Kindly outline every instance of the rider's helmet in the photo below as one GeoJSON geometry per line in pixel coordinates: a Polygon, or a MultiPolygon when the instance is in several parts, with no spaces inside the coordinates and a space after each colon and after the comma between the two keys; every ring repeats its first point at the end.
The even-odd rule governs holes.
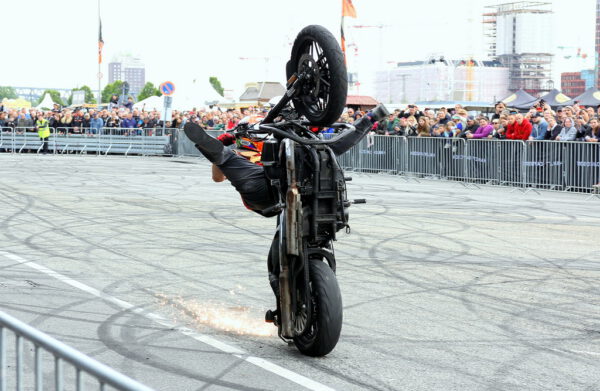
{"type": "MultiPolygon", "coordinates": [[[[252,162],[260,165],[261,155],[263,147],[263,141],[254,140],[254,139],[243,137],[236,140],[236,153],[252,162]]],[[[261,121],[264,117],[263,113],[256,114],[246,117],[242,120],[252,125],[253,125],[261,121]]]]}

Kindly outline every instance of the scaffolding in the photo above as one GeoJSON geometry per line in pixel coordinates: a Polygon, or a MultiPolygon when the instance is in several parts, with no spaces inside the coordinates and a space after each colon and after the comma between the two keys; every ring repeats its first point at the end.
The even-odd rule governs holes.
{"type": "Polygon", "coordinates": [[[521,1],[495,5],[486,7],[488,10],[482,14],[483,33],[485,39],[488,57],[496,60],[509,69],[509,83],[508,90],[513,91],[523,89],[533,95],[545,93],[551,89],[553,84],[551,79],[553,54],[549,50],[552,46],[549,38],[550,34],[543,33],[552,28],[550,18],[544,17],[553,13],[550,2],[532,1],[521,1]]]}

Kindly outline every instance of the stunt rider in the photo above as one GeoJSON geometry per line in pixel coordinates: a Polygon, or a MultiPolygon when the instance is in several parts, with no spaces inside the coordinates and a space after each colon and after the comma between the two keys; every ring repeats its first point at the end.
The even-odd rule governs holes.
{"type": "MultiPolygon", "coordinates": [[[[278,213],[273,209],[277,202],[275,189],[271,189],[271,184],[265,175],[263,167],[248,160],[228,148],[224,148],[224,144],[231,145],[234,139],[232,134],[223,134],[216,139],[207,134],[201,126],[189,121],[184,127],[185,134],[195,145],[198,150],[212,163],[212,177],[215,182],[222,182],[227,178],[240,194],[246,207],[265,217],[272,217],[278,213]]],[[[381,105],[352,124],[356,129],[344,131],[349,133],[340,138],[336,143],[330,144],[331,151],[338,156],[346,152],[360,141],[369,131],[375,122],[387,117],[387,110],[381,105]]]]}

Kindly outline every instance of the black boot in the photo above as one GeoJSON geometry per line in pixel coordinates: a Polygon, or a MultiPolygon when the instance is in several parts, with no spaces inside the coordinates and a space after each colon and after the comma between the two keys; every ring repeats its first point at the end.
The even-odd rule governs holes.
{"type": "Polygon", "coordinates": [[[187,137],[193,142],[194,142],[196,147],[208,160],[217,165],[222,163],[224,156],[223,152],[224,148],[221,142],[207,134],[202,127],[197,124],[192,122],[187,122],[184,127],[184,131],[187,137]]]}

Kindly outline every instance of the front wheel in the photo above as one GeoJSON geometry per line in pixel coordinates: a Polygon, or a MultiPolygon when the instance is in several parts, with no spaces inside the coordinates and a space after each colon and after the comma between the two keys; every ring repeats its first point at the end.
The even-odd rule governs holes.
{"type": "Polygon", "coordinates": [[[336,39],[328,30],[321,26],[311,25],[300,31],[293,44],[290,61],[286,64],[286,71],[288,80],[294,72],[302,76],[304,80],[298,94],[293,100],[294,106],[299,113],[307,118],[311,123],[321,126],[327,126],[337,121],[341,114],[346,103],[347,93],[347,73],[344,61],[344,56],[336,39]]]}
{"type": "Polygon", "coordinates": [[[301,353],[310,356],[323,356],[331,352],[336,345],[340,336],[342,324],[342,304],[341,293],[334,273],[327,263],[320,260],[311,260],[309,274],[313,313],[311,324],[309,328],[301,335],[294,338],[294,343],[301,353]]]}

